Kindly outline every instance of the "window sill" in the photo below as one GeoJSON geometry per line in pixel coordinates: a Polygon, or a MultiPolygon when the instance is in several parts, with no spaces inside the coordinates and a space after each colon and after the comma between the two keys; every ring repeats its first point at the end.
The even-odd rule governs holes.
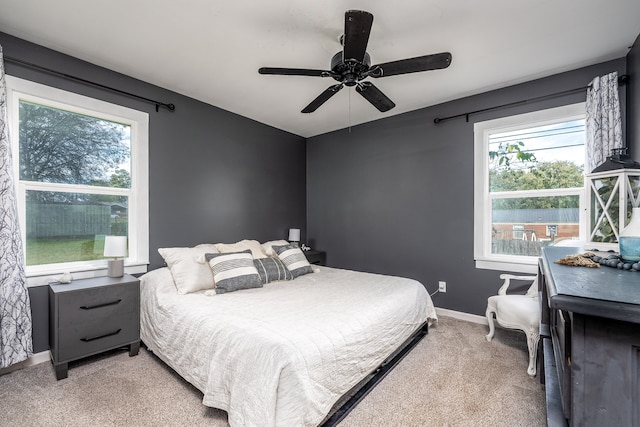
{"type": "Polygon", "coordinates": [[[492,270],[513,272],[522,273],[537,274],[538,270],[537,262],[521,262],[488,260],[475,260],[476,268],[481,269],[487,269],[492,270]]]}
{"type": "MultiPolygon", "coordinates": [[[[65,271],[55,271],[51,270],[51,271],[27,274],[27,287],[45,286],[53,282],[57,282],[60,276],[65,271]]],[[[107,270],[105,266],[100,268],[82,271],[71,271],[73,280],[105,276],[107,275],[107,270]]],[[[125,265],[125,274],[142,274],[147,272],[147,263],[142,264],[133,264],[125,265]]]]}

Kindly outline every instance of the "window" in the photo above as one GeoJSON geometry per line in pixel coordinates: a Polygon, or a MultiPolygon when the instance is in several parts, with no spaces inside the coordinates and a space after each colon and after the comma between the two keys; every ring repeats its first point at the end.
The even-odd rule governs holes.
{"type": "Polygon", "coordinates": [[[584,103],[476,123],[474,127],[475,150],[474,251],[476,267],[493,269],[535,273],[538,259],[544,246],[557,244],[564,240],[580,240],[585,233],[584,136],[584,103]]]}
{"type": "Polygon", "coordinates": [[[18,210],[25,254],[27,276],[36,276],[66,272],[90,272],[75,277],[97,275],[96,271],[106,269],[106,261],[103,256],[104,239],[106,235],[128,236],[128,255],[125,261],[128,272],[145,272],[148,261],[148,114],[127,108],[17,78],[7,76],[8,108],[14,167],[17,185],[18,210]]]}
{"type": "Polygon", "coordinates": [[[523,240],[524,237],[525,239],[524,229],[524,225],[522,224],[515,224],[512,226],[513,230],[513,235],[512,239],[515,240],[523,240]]]}

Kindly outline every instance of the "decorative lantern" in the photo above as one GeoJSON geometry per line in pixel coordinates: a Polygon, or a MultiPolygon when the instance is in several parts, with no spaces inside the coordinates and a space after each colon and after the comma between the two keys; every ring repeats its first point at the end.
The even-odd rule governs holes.
{"type": "Polygon", "coordinates": [[[640,164],[629,159],[624,148],[613,151],[612,155],[601,165],[594,169],[592,173],[586,175],[588,182],[587,198],[588,236],[585,248],[605,251],[610,250],[618,251],[618,244],[621,231],[629,224],[633,209],[640,207],[640,164]]]}

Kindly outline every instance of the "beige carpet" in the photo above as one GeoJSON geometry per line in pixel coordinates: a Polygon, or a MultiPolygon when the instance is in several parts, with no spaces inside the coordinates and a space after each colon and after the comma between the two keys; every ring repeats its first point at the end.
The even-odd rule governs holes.
{"type": "MultiPolygon", "coordinates": [[[[488,327],[443,316],[416,348],[341,422],[340,427],[391,426],[545,426],[544,392],[537,379],[532,379],[526,374],[527,354],[524,334],[498,329],[491,344],[484,339],[488,327]]],[[[56,382],[52,366],[45,363],[0,376],[0,426],[118,426],[122,425],[157,426],[227,426],[225,412],[201,405],[202,394],[146,350],[141,348],[139,356],[129,357],[127,351],[117,351],[70,364],[69,378],[56,382]]]]}

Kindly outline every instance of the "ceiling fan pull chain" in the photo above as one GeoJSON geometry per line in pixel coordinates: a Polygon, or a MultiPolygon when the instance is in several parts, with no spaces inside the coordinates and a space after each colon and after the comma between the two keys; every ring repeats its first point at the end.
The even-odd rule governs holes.
{"type": "Polygon", "coordinates": [[[348,90],[348,125],[349,133],[351,133],[351,90],[348,90]]]}

